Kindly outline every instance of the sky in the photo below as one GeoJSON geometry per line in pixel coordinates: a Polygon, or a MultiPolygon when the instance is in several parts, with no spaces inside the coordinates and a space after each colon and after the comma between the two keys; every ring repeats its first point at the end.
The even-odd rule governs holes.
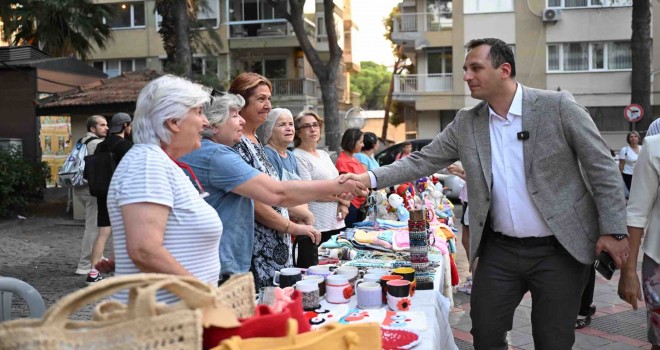
{"type": "Polygon", "coordinates": [[[359,30],[357,38],[353,38],[352,48],[354,57],[357,62],[366,61],[373,61],[391,67],[394,63],[394,59],[389,41],[384,38],[385,28],[382,23],[382,19],[388,16],[392,9],[399,4],[402,0],[352,0],[351,3],[353,21],[357,24],[359,30]]]}

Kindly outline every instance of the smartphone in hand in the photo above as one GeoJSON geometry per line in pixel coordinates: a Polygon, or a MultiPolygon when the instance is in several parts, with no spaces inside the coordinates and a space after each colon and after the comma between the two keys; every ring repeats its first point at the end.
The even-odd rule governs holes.
{"type": "Polygon", "coordinates": [[[603,250],[599,255],[597,259],[594,264],[595,269],[604,277],[608,280],[612,279],[615,269],[616,271],[616,266],[612,257],[607,252],[603,250]]]}

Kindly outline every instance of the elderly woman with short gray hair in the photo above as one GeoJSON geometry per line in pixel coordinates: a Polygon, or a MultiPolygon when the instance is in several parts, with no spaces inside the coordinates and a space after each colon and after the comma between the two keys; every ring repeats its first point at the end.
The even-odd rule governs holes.
{"type": "MultiPolygon", "coordinates": [[[[182,78],[166,75],[151,81],[143,88],[138,97],[133,121],[134,145],[124,156],[115,171],[109,187],[107,202],[109,217],[113,229],[115,248],[116,276],[142,272],[181,275],[192,275],[207,283],[217,284],[220,265],[217,253],[222,233],[222,224],[215,210],[202,199],[203,187],[191,184],[183,170],[190,171],[189,167],[178,160],[184,155],[200,147],[202,129],[209,125],[201,107],[210,100],[209,94],[203,87],[182,78]]],[[[160,290],[157,295],[159,301],[170,303],[178,299],[173,295],[160,290]]],[[[124,302],[128,301],[128,293],[124,291],[116,295],[117,299],[124,302]]]]}
{"type": "MultiPolygon", "coordinates": [[[[270,205],[285,206],[296,206],[322,197],[347,192],[359,195],[364,187],[355,182],[344,186],[335,180],[319,181],[278,181],[249,165],[231,146],[240,142],[245,121],[239,114],[245,103],[244,99],[239,95],[228,94],[213,98],[206,111],[210,124],[203,133],[204,138],[200,148],[182,158],[193,170],[199,182],[210,195],[205,199],[218,213],[222,221],[229,224],[225,226],[219,252],[223,279],[232,274],[250,271],[255,241],[254,228],[254,200],[270,205]]],[[[297,224],[291,222],[288,231],[291,235],[308,234],[309,230],[297,230],[297,224]]],[[[309,237],[315,241],[320,238],[317,232],[309,237]]]]}

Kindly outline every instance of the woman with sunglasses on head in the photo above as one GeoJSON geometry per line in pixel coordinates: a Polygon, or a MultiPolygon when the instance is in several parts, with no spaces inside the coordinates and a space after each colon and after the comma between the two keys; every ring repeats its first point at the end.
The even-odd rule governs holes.
{"type": "MultiPolygon", "coordinates": [[[[202,130],[209,125],[201,107],[209,100],[209,96],[203,87],[182,78],[166,75],[149,82],[142,90],[138,97],[132,125],[134,146],[125,154],[115,171],[108,192],[107,205],[114,236],[115,250],[115,272],[117,276],[143,272],[182,275],[192,275],[207,283],[217,284],[220,270],[218,251],[223,226],[215,210],[203,200],[203,187],[192,185],[184,171],[190,171],[189,167],[177,159],[200,147],[202,130]]],[[[157,297],[159,301],[171,303],[178,299],[173,295],[159,290],[157,297]]],[[[117,293],[116,298],[125,303],[128,299],[127,291],[117,293]]]]}
{"type": "Polygon", "coordinates": [[[254,208],[254,200],[270,205],[291,206],[307,202],[322,196],[356,190],[358,184],[341,185],[336,181],[309,182],[305,181],[278,181],[252,167],[231,147],[240,142],[243,132],[245,121],[238,113],[246,104],[240,95],[228,94],[224,96],[212,98],[212,102],[206,110],[210,126],[204,130],[202,144],[200,148],[182,158],[194,171],[202,185],[209,194],[206,201],[214,207],[225,224],[220,250],[223,280],[233,274],[248,272],[251,266],[253,247],[255,243],[254,208]]]}
{"type": "MultiPolygon", "coordinates": [[[[315,243],[320,242],[320,234],[313,226],[293,223],[289,219],[289,210],[283,206],[270,206],[261,202],[255,201],[254,245],[251,268],[255,275],[255,281],[258,288],[272,285],[272,278],[275,272],[287,267],[293,266],[291,254],[291,235],[306,235],[314,238],[315,243]]],[[[245,99],[245,106],[241,109],[240,114],[245,120],[242,139],[233,147],[244,160],[253,167],[269,176],[274,180],[279,180],[277,172],[268,159],[261,143],[256,134],[257,128],[265,122],[271,109],[270,101],[272,90],[272,85],[268,79],[256,73],[241,73],[232,81],[228,93],[240,95],[245,99]]]]}
{"type": "MultiPolygon", "coordinates": [[[[294,146],[294,154],[296,158],[300,177],[304,180],[318,180],[335,179],[339,174],[330,157],[326,151],[316,148],[321,136],[324,121],[314,111],[302,111],[294,120],[295,129],[294,146]]],[[[321,232],[321,243],[329,240],[331,236],[337,234],[345,228],[344,218],[348,212],[349,201],[336,196],[327,196],[316,201],[308,203],[309,210],[315,215],[314,227],[321,232]]],[[[305,261],[305,256],[312,256],[317,253],[316,246],[302,241],[299,245],[299,255],[305,261]]]]}

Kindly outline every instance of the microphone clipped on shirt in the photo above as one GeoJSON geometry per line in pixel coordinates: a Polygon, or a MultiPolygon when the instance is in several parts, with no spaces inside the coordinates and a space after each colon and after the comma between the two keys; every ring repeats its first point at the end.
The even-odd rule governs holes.
{"type": "Polygon", "coordinates": [[[522,131],[517,133],[517,139],[523,141],[528,140],[530,136],[528,131],[522,131]]]}

